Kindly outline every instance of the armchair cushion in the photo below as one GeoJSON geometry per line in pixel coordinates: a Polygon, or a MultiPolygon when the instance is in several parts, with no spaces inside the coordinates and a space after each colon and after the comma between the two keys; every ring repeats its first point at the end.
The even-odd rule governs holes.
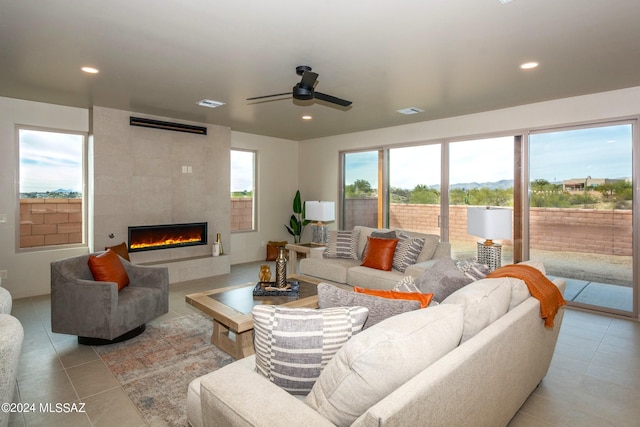
{"type": "Polygon", "coordinates": [[[89,267],[93,276],[96,281],[107,282],[113,282],[117,283],[119,291],[129,284],[129,278],[122,264],[118,255],[110,249],[97,256],[93,255],[90,256],[88,262],[89,267]]]}

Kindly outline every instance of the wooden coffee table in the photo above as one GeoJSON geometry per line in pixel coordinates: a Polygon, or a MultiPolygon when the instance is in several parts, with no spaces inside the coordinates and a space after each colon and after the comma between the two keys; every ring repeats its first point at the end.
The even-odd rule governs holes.
{"type": "Polygon", "coordinates": [[[210,342],[237,359],[254,354],[253,339],[253,323],[251,311],[254,306],[260,304],[280,305],[290,307],[318,308],[317,284],[321,281],[307,276],[295,275],[289,275],[288,280],[298,280],[300,284],[299,297],[275,296],[269,296],[261,297],[253,296],[253,289],[257,282],[243,284],[186,295],[186,302],[192,305],[213,318],[213,331],[210,342]]]}

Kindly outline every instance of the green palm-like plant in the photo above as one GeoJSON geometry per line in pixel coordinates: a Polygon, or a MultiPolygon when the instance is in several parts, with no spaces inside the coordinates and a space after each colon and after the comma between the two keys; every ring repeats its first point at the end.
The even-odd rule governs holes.
{"type": "Polygon", "coordinates": [[[298,190],[293,200],[293,213],[290,217],[289,226],[285,225],[285,227],[289,233],[294,237],[294,243],[300,243],[301,236],[304,228],[310,221],[304,219],[305,215],[305,207],[301,200],[300,192],[298,190]]]}

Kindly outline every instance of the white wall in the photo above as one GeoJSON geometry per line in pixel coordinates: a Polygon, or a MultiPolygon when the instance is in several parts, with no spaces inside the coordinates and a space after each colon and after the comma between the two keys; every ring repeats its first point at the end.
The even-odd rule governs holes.
{"type": "Polygon", "coordinates": [[[89,127],[88,110],[0,97],[0,146],[2,154],[0,158],[0,213],[7,214],[9,221],[0,224],[0,270],[8,270],[8,278],[2,281],[2,286],[8,289],[15,298],[49,293],[50,285],[50,262],[62,258],[87,253],[87,248],[28,251],[17,251],[16,239],[19,220],[18,191],[17,183],[18,175],[18,157],[15,125],[25,125],[73,131],[88,132],[89,127]]]}
{"type": "Polygon", "coordinates": [[[300,164],[305,166],[300,175],[300,190],[311,200],[339,200],[339,152],[344,150],[381,147],[396,144],[402,144],[447,139],[445,138],[460,139],[466,136],[477,137],[485,134],[508,133],[529,129],[549,127],[640,115],[640,86],[621,90],[563,99],[444,119],[341,135],[304,141],[300,142],[300,164]]]}
{"type": "Polygon", "coordinates": [[[292,202],[298,187],[299,166],[298,157],[298,142],[294,141],[232,131],[231,136],[231,148],[257,150],[257,202],[256,200],[258,222],[256,231],[248,232],[236,232],[231,234],[231,264],[236,264],[264,259],[266,254],[266,244],[269,240],[278,241],[294,241],[283,225],[288,224],[292,211],[292,202]]]}

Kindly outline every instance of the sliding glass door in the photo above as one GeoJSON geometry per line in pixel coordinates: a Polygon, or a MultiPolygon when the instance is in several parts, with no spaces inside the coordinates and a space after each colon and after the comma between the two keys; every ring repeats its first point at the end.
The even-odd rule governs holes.
{"type": "Polygon", "coordinates": [[[341,229],[350,230],[357,225],[377,228],[383,226],[383,200],[384,196],[381,167],[383,160],[383,150],[370,150],[372,151],[351,152],[342,154],[342,202],[341,206],[342,212],[341,229]]]}
{"type": "MultiPolygon", "coordinates": [[[[512,209],[514,204],[514,136],[502,137],[462,141],[449,144],[449,236],[453,259],[471,259],[477,257],[477,242],[492,236],[472,236],[467,233],[467,207],[498,207],[512,209]]],[[[513,247],[512,240],[495,242],[502,245],[502,265],[513,263],[513,247]]]]}
{"type": "Polygon", "coordinates": [[[565,278],[567,282],[565,297],[569,304],[628,315],[634,312],[633,249],[633,154],[634,122],[622,122],[608,125],[576,128],[533,133],[529,136],[529,258],[543,260],[548,274],[565,278]]]}

